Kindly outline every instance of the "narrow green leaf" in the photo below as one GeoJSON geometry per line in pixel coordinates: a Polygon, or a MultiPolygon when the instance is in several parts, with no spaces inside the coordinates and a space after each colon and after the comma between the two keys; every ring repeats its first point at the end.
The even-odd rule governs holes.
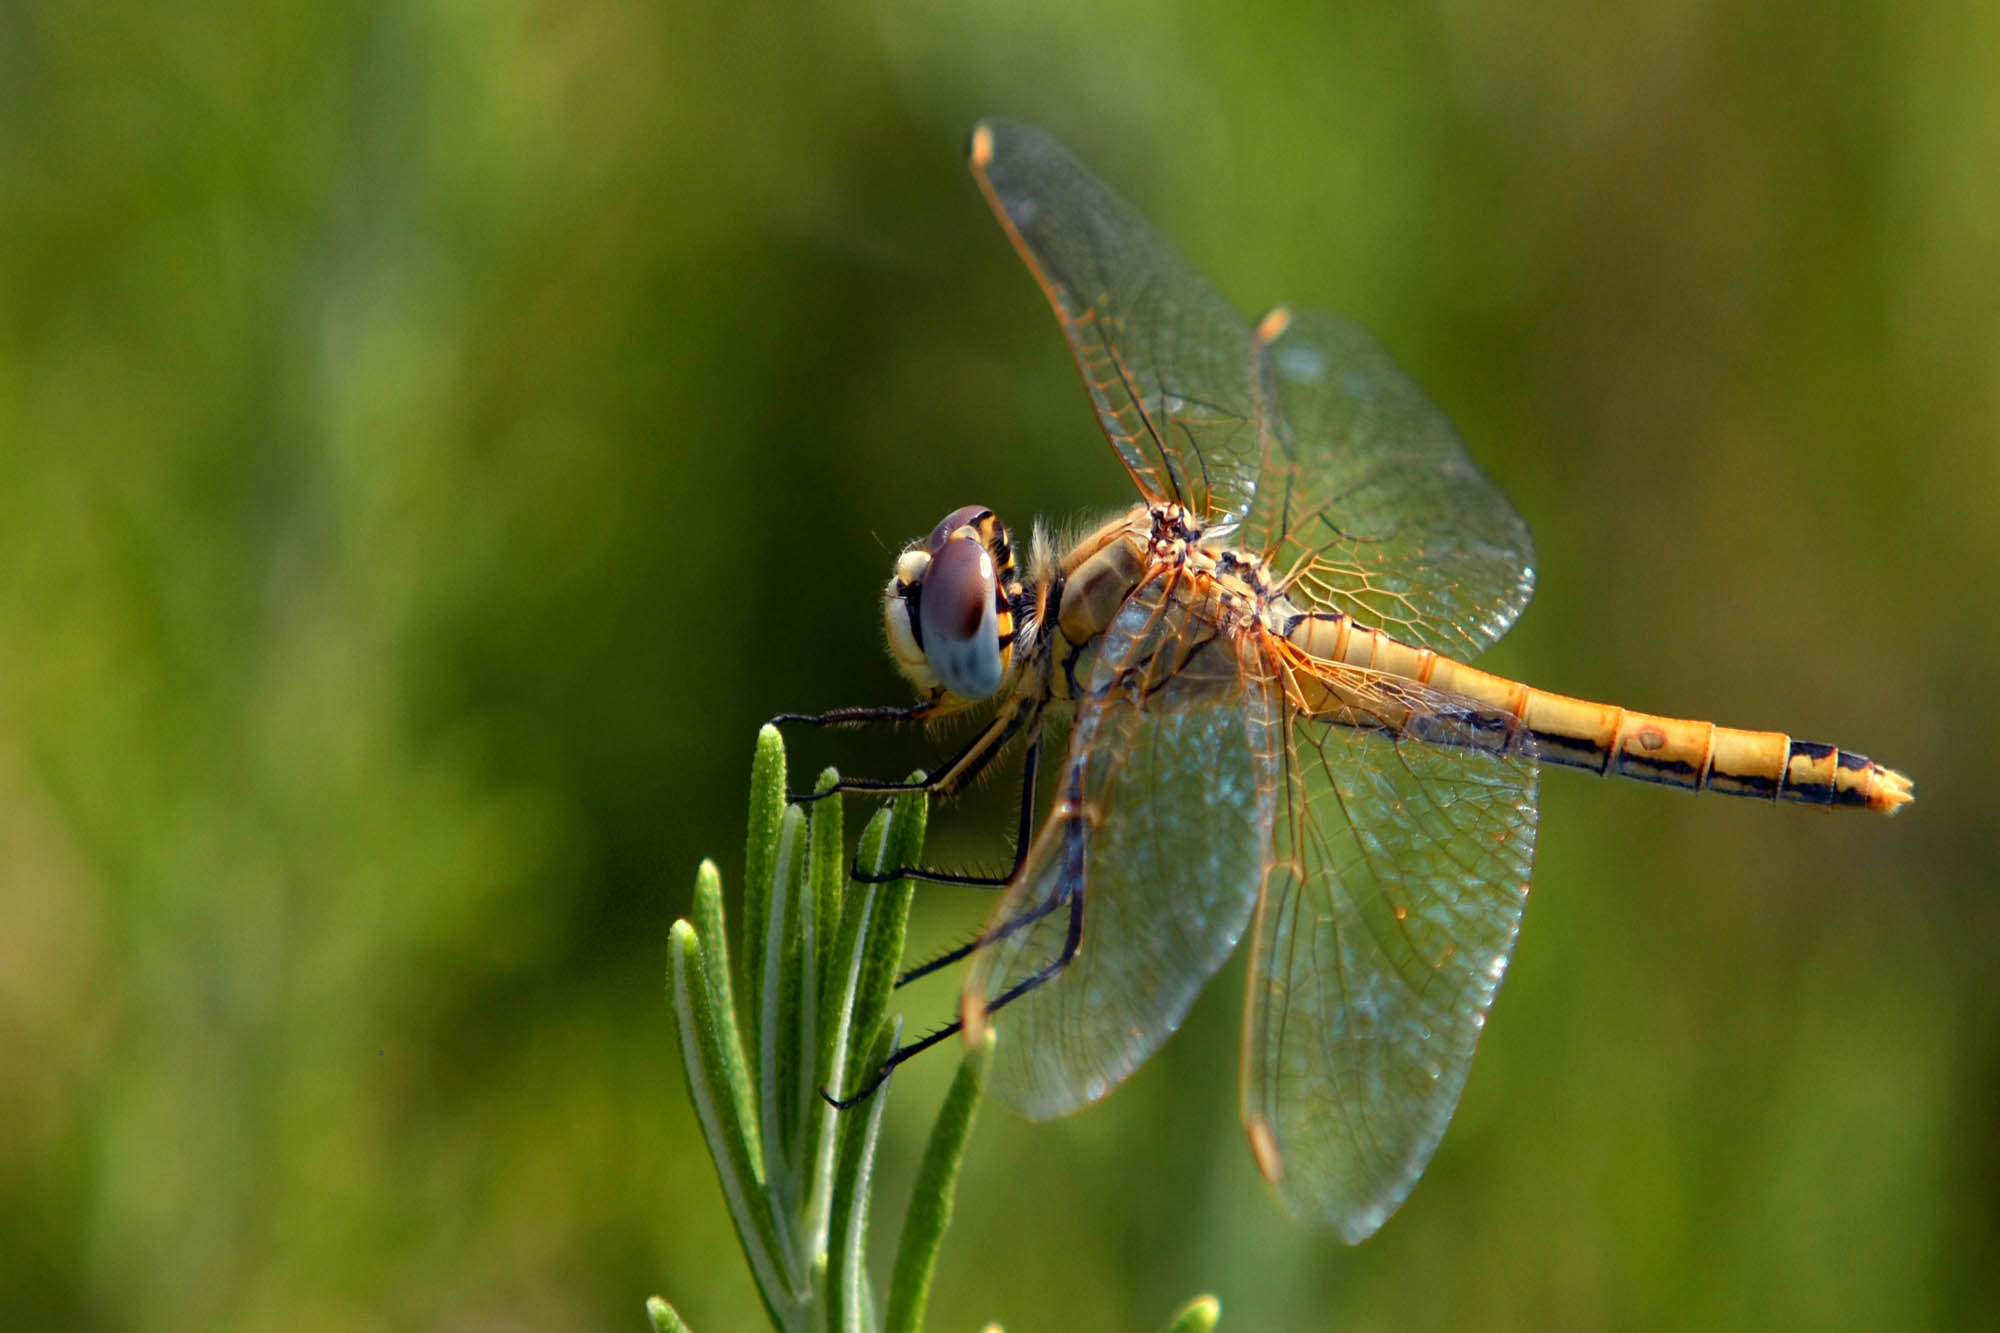
{"type": "Polygon", "coordinates": [[[788,1164],[795,1160],[797,1099],[794,1086],[799,1074],[795,1061],[799,979],[796,968],[796,932],[806,876],[807,847],[804,814],[792,805],[783,811],[775,840],[764,935],[755,945],[762,950],[758,970],[759,1005],[762,1027],[759,1037],[758,1100],[766,1178],[780,1212],[788,1213],[798,1200],[797,1182],[788,1164]]]}
{"type": "MultiPolygon", "coordinates": [[[[900,968],[914,884],[905,877],[883,886],[869,929],[861,975],[854,1004],[853,1030],[861,1040],[870,1042],[885,1013],[900,968]]],[[[928,803],[922,794],[913,792],[899,797],[885,815],[883,836],[870,848],[865,837],[860,865],[874,874],[914,865],[920,855],[928,803]]]]}
{"type": "Polygon", "coordinates": [[[818,952],[815,962],[815,975],[825,978],[831,966],[831,954],[840,917],[843,885],[846,879],[847,866],[843,825],[843,799],[827,795],[838,785],[838,773],[830,767],[822,772],[814,788],[823,798],[814,803],[811,812],[811,863],[815,905],[815,936],[818,952]]]}
{"type": "Polygon", "coordinates": [[[773,1321],[785,1324],[781,1311],[796,1307],[803,1294],[802,1285],[780,1266],[786,1246],[756,1171],[752,1143],[742,1131],[742,1108],[735,1103],[728,1061],[741,1061],[741,1052],[726,1044],[716,996],[707,985],[699,940],[690,922],[678,920],[671,930],[669,984],[688,1089],[743,1251],[773,1321]]]}
{"type": "MultiPolygon", "coordinates": [[[[883,885],[849,882],[843,901],[831,966],[823,981],[821,1068],[822,1083],[837,1095],[845,1092],[853,1038],[856,994],[861,979],[871,926],[883,885]]],[[[863,828],[856,859],[865,865],[880,857],[887,837],[887,811],[880,812],[863,828]]]]}
{"type": "MultiPolygon", "coordinates": [[[[843,906],[833,957],[833,969],[824,980],[820,1014],[821,1036],[818,1069],[819,1085],[834,1096],[845,1095],[853,1031],[851,1021],[855,989],[860,975],[867,923],[873,914],[877,885],[851,884],[843,906]]],[[[815,1148],[805,1216],[807,1242],[814,1251],[825,1246],[835,1177],[835,1161],[841,1113],[822,1099],[816,1109],[815,1148]]]]}
{"type": "MultiPolygon", "coordinates": [[[[854,1067],[855,1045],[869,1045],[893,981],[893,959],[867,1027],[858,1022],[857,999],[867,959],[880,946],[882,905],[893,896],[901,898],[901,908],[894,913],[893,945],[899,953],[911,890],[907,880],[894,885],[851,883],[847,886],[828,969],[822,979],[818,1083],[836,1095],[848,1095],[875,1066],[854,1067]]],[[[921,794],[912,794],[872,818],[862,833],[856,860],[864,867],[892,868],[914,863],[920,853],[926,803],[921,794]]],[[[822,1100],[816,1109],[815,1152],[805,1217],[808,1244],[825,1243],[835,1179],[836,1128],[841,1115],[822,1100]]]]}
{"type": "Polygon", "coordinates": [[[817,1089],[825,1074],[825,1056],[829,1035],[824,1030],[823,1016],[827,1010],[826,983],[838,934],[846,860],[842,823],[842,799],[828,794],[837,783],[837,774],[830,768],[822,773],[815,789],[823,798],[813,804],[810,811],[809,868],[811,911],[801,914],[798,1050],[802,1074],[798,1079],[798,1158],[793,1169],[804,1179],[818,1160],[823,1121],[817,1089]]]}
{"type": "MultiPolygon", "coordinates": [[[[841,1118],[838,1128],[837,1162],[829,1225],[829,1333],[866,1333],[874,1327],[864,1259],[873,1168],[886,1095],[886,1088],[841,1118]]],[[[887,1059],[900,1035],[900,1023],[889,1023],[866,1051],[872,1067],[887,1059]]]]}
{"type": "MultiPolygon", "coordinates": [[[[766,938],[772,870],[777,853],[778,831],[786,804],[786,757],[782,739],[776,728],[767,725],[759,730],[753,762],[745,853],[743,950],[739,956],[738,986],[749,1009],[743,1016],[743,1029],[754,1042],[762,1042],[761,991],[751,975],[762,960],[755,952],[756,944],[766,938]]],[[[752,1068],[762,1066],[761,1046],[747,1052],[752,1068]]]]}
{"type": "Polygon", "coordinates": [[[687,1325],[669,1303],[663,1297],[653,1296],[646,1303],[647,1313],[656,1333],[691,1333],[687,1325]]]}
{"type": "Polygon", "coordinates": [[[989,1026],[979,1047],[966,1051],[934,1125],[918,1171],[894,1265],[884,1329],[888,1333],[917,1333],[921,1328],[938,1249],[950,1221],[958,1171],[984,1087],[994,1044],[994,1032],[989,1026]]]}
{"type": "Polygon", "coordinates": [[[832,1321],[830,1294],[828,1257],[823,1248],[814,1252],[810,1270],[811,1288],[815,1296],[810,1313],[812,1318],[811,1333],[830,1333],[832,1321]]]}
{"type": "Polygon", "coordinates": [[[1219,1321],[1220,1303],[1214,1296],[1205,1294],[1194,1299],[1175,1314],[1161,1333],[1211,1333],[1219,1321]]]}
{"type": "Polygon", "coordinates": [[[700,947],[704,983],[712,997],[721,1033],[720,1044],[730,1058],[726,1062],[731,1102],[739,1117],[737,1124],[745,1138],[745,1147],[752,1153],[758,1182],[764,1179],[757,1112],[750,1086],[732,990],[729,953],[719,871],[712,861],[704,861],[699,869],[693,897],[692,921],[700,947]]]}

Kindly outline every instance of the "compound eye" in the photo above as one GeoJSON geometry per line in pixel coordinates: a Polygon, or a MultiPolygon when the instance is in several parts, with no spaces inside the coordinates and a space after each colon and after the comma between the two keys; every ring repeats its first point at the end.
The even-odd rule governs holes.
{"type": "Polygon", "coordinates": [[[919,637],[930,665],[940,682],[953,693],[970,700],[986,699],[999,688],[1004,671],[997,626],[996,576],[991,557],[980,542],[963,537],[945,540],[934,554],[924,578],[919,606],[919,637]]]}
{"type": "Polygon", "coordinates": [[[961,527],[974,526],[992,512],[984,506],[968,505],[955,510],[938,523],[922,544],[922,548],[935,556],[961,527]]]}

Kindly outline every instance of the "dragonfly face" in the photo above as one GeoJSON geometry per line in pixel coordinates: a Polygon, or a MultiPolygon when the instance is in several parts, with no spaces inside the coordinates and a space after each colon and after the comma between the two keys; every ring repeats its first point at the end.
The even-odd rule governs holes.
{"type": "Polygon", "coordinates": [[[1058,316],[1103,431],[1143,501],[1062,552],[1038,537],[1024,584],[1005,527],[980,507],[958,509],[900,557],[883,605],[891,651],[923,701],[906,710],[843,710],[814,721],[927,718],[991,701],[992,720],[924,785],[947,796],[1006,746],[1025,751],[1021,856],[970,959],[959,1017],[968,1038],[999,1025],[994,1086],[1032,1116],[1066,1113],[1106,1093],[1158,1048],[1246,933],[1250,948],[1240,1109],[1257,1163],[1293,1213],[1356,1242],[1374,1231],[1410,1191],[1445,1131],[1513,948],[1527,897],[1542,762],[1696,789],[1892,812],[1911,798],[1909,779],[1847,750],[1556,696],[1464,664],[1509,629],[1533,592],[1533,551],[1525,525],[1439,412],[1363,329],[1338,315],[1280,308],[1250,326],[1096,177],[1038,130],[988,121],[972,138],[973,175],[1058,316]],[[1044,711],[1059,704],[1075,713],[1046,813],[1033,801],[1044,711]]]}
{"type": "Polygon", "coordinates": [[[970,704],[985,700],[999,690],[1013,659],[1015,610],[1021,588],[1013,573],[1010,535],[988,508],[967,505],[946,516],[923,541],[911,545],[900,555],[884,595],[884,619],[891,652],[899,668],[923,696],[939,698],[949,695],[970,704]]]}

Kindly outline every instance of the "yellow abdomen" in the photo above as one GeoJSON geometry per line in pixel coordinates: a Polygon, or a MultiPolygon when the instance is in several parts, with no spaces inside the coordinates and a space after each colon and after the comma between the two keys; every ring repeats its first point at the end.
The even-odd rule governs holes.
{"type": "MultiPolygon", "coordinates": [[[[1298,616],[1287,628],[1286,640],[1312,657],[1422,683],[1513,715],[1526,730],[1541,761],[1695,790],[1827,806],[1852,806],[1892,813],[1913,798],[1913,785],[1906,775],[1830,744],[1793,739],[1785,733],[1721,727],[1709,722],[1656,716],[1548,692],[1474,668],[1334,614],[1298,616]]],[[[1331,700],[1298,700],[1307,712],[1338,707],[1331,700]]]]}

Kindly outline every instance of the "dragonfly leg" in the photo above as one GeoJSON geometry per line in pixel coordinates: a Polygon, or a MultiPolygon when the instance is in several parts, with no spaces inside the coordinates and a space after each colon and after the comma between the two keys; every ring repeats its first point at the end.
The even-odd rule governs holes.
{"type": "Polygon", "coordinates": [[[1042,904],[993,932],[996,941],[1054,910],[1057,905],[1068,904],[1069,917],[1062,946],[1055,958],[1035,973],[1014,984],[985,1006],[988,1016],[1057,976],[1073,961],[1080,946],[1083,926],[1085,867],[1084,859],[1086,818],[1078,812],[1082,807],[1080,769],[1073,768],[1070,775],[1071,812],[1064,816],[1064,862],[1056,891],[1042,904]]]}
{"type": "MultiPolygon", "coordinates": [[[[1065,864],[1057,890],[1032,908],[967,944],[899,976],[898,985],[932,973],[1002,940],[1067,905],[1069,915],[1063,943],[1055,959],[1008,988],[985,1006],[985,1014],[992,1014],[1058,976],[1074,960],[1081,943],[1083,924],[1084,818],[1073,814],[1067,821],[1064,852],[1065,864]]],[[[837,1109],[847,1110],[870,1097],[897,1066],[964,1029],[962,1016],[923,1038],[894,1050],[859,1089],[846,1098],[835,1097],[822,1086],[821,1096],[837,1109]]],[[[1078,774],[1072,773],[1072,791],[1080,797],[1078,774]]]]}
{"type": "Polygon", "coordinates": [[[1083,899],[1080,892],[1067,896],[1070,912],[1063,944],[1056,957],[1038,971],[1016,983],[986,1005],[986,1013],[990,1015],[1058,976],[1074,959],[1080,945],[1083,922],[1083,899]]]}
{"type": "MultiPolygon", "coordinates": [[[[841,708],[817,714],[783,713],[770,718],[766,724],[775,728],[789,725],[828,726],[855,726],[879,723],[899,724],[925,720],[936,710],[938,700],[927,699],[910,706],[865,706],[841,708]]],[[[798,804],[808,804],[840,792],[855,791],[898,793],[911,790],[929,790],[929,778],[923,783],[897,782],[876,782],[844,779],[824,792],[787,792],[788,801],[798,804]]]]}
{"type": "Polygon", "coordinates": [[[1048,915],[1068,901],[1067,893],[1059,892],[1019,915],[961,945],[934,957],[905,971],[896,978],[895,986],[899,988],[962,961],[978,951],[1003,940],[1048,915]]]}
{"type": "MultiPolygon", "coordinates": [[[[1037,769],[1041,737],[1037,736],[1028,743],[1024,752],[1015,854],[1012,866],[1003,874],[991,876],[931,870],[919,867],[905,867],[879,873],[865,871],[857,865],[852,872],[853,878],[860,883],[880,883],[906,877],[933,882],[985,888],[1003,887],[1011,882],[1025,860],[1032,836],[1037,769]]],[[[962,957],[976,946],[976,942],[958,953],[962,957]]],[[[987,754],[997,753],[1001,746],[995,745],[987,754]]]]}
{"type": "MultiPolygon", "coordinates": [[[[898,867],[882,871],[867,871],[857,865],[850,871],[856,882],[879,883],[905,878],[976,887],[999,887],[1009,882],[1025,856],[1033,821],[1035,775],[1041,732],[1039,707],[1014,704],[1003,709],[953,755],[917,781],[895,781],[842,778],[822,792],[788,794],[791,801],[802,804],[839,793],[895,795],[918,791],[945,800],[959,792],[990,765],[1023,730],[1029,734],[1023,765],[1022,800],[1014,864],[1004,876],[975,875],[916,867],[898,867]]],[[[896,710],[842,710],[847,713],[876,713],[896,710]]]]}
{"type": "Polygon", "coordinates": [[[910,1058],[938,1044],[961,1030],[962,1022],[955,1020],[918,1041],[897,1048],[872,1074],[857,1091],[845,1098],[835,1096],[824,1086],[819,1087],[820,1097],[837,1110],[846,1111],[864,1102],[875,1093],[895,1067],[910,1058]]]}
{"type": "MultiPolygon", "coordinates": [[[[1060,892],[986,936],[900,976],[898,985],[946,966],[989,944],[997,942],[1067,903],[1071,912],[1062,949],[1052,962],[1007,990],[986,1006],[988,1015],[1060,974],[1074,958],[1082,938],[1082,895],[1060,892]]],[[[848,1110],[871,1097],[897,1066],[963,1030],[963,1019],[955,1019],[925,1037],[895,1049],[856,1091],[846,1098],[836,1097],[824,1087],[819,1088],[822,1098],[838,1110],[848,1110]]]]}
{"type": "Polygon", "coordinates": [[[835,726],[888,722],[897,723],[921,720],[935,710],[938,701],[927,698],[913,705],[901,706],[867,706],[840,708],[817,714],[785,713],[774,716],[765,724],[774,727],[789,725],[835,726]]]}
{"type": "MultiPolygon", "coordinates": [[[[889,795],[917,792],[949,797],[984,767],[1020,726],[1018,712],[997,717],[943,763],[930,770],[919,780],[883,780],[843,777],[824,791],[788,792],[787,799],[794,804],[807,804],[841,793],[889,795]]],[[[821,715],[780,715],[814,723],[824,718],[837,718],[837,724],[877,721],[901,722],[924,719],[933,710],[925,703],[906,709],[847,709],[821,715]]]]}

